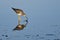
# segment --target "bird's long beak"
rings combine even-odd
[[[17,9],[13,8],[12,9],[16,12],[16,10]]]

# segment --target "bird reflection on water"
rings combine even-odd
[[[24,25],[25,24],[20,24],[16,26],[17,27],[12,30],[23,30],[24,28],[25,26],[26,28],[26,24]]]

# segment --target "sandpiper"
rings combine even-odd
[[[28,22],[28,18],[27,18],[25,13],[24,13],[22,9],[20,9],[12,8],[16,13],[18,16],[18,25],[16,26],[17,27],[12,30],[22,30],[25,26],[26,28],[26,26]],[[21,25],[20,23],[21,19],[20,16],[24,16],[25,18],[26,23]]]

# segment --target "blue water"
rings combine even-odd
[[[60,0],[0,0],[0,40],[60,40]],[[16,13],[10,8],[12,7],[22,9],[27,15],[29,19],[29,23],[28,24],[23,30],[19,31],[13,31],[13,28],[15,28],[18,22],[18,19]]]

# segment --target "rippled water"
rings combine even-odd
[[[3,28],[7,26],[0,26],[1,27],[0,32],[0,40],[60,40],[59,36],[60,34],[57,30],[58,33],[52,32],[54,33],[49,32],[51,33],[45,33],[41,32],[43,33],[39,32],[41,31],[34,33],[31,34],[30,31],[29,33],[25,33],[27,32],[29,31],[26,31],[27,30],[28,29],[25,29],[20,31],[13,31],[12,28],[6,27],[8,28]],[[24,30],[25,31],[24,33]]]

